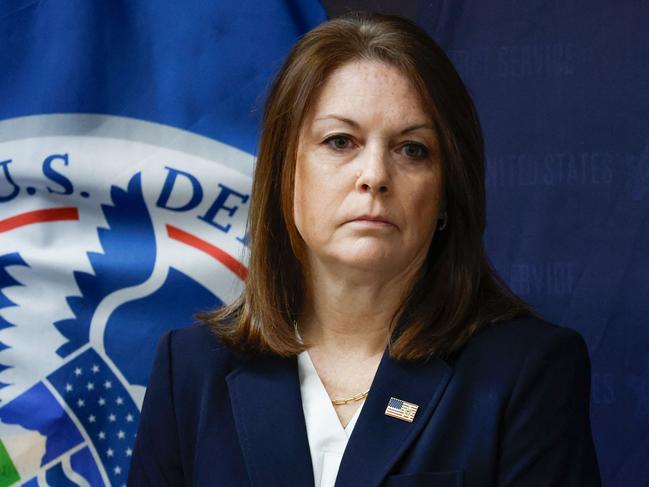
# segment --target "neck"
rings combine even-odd
[[[353,355],[359,358],[367,358],[382,354],[387,344],[390,326],[415,276],[411,269],[387,279],[380,279],[375,273],[348,275],[342,275],[323,266],[312,266],[307,282],[307,303],[300,319],[299,330],[302,337],[313,349],[336,355]]]

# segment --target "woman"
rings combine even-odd
[[[403,18],[355,14],[319,25],[296,44],[275,80],[266,103],[249,219],[251,246],[249,275],[243,295],[233,304],[203,317],[207,325],[168,333],[161,340],[146,397],[129,479],[129,485],[310,486],[600,486],[589,421],[590,366],[586,347],[579,333],[535,319],[526,305],[508,291],[486,261],[482,241],[485,224],[484,158],[481,134],[475,110],[463,84],[444,54],[425,33]]]

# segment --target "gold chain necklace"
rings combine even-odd
[[[366,391],[358,394],[347,399],[333,399],[331,400],[332,404],[337,406],[340,405],[344,405],[349,403],[350,402],[355,402],[360,400],[364,398],[368,395],[369,391],[369,389]]]
[[[369,389],[365,391],[355,395],[350,398],[344,399],[331,399],[332,404],[336,406],[340,405],[344,405],[352,402],[356,402],[361,400],[365,398],[369,393]],[[301,339],[298,330],[298,325],[296,320],[293,320],[293,323],[296,335]]]

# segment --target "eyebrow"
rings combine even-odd
[[[313,121],[321,121],[331,119],[339,120],[340,121],[357,129],[361,126],[355,121],[351,119],[344,117],[336,115],[325,115],[327,116],[317,118]],[[400,134],[404,134],[422,128],[429,129],[434,131],[434,127],[432,125],[425,123],[420,123],[409,126],[402,130]]]

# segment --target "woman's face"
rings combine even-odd
[[[309,267],[321,265],[349,270],[354,269],[396,276],[416,271],[424,261],[436,227],[442,192],[442,171],[436,136],[431,118],[414,86],[397,68],[377,61],[356,61],[343,65],[330,75],[300,130],[295,174],[294,217],[297,228],[305,243]]]

